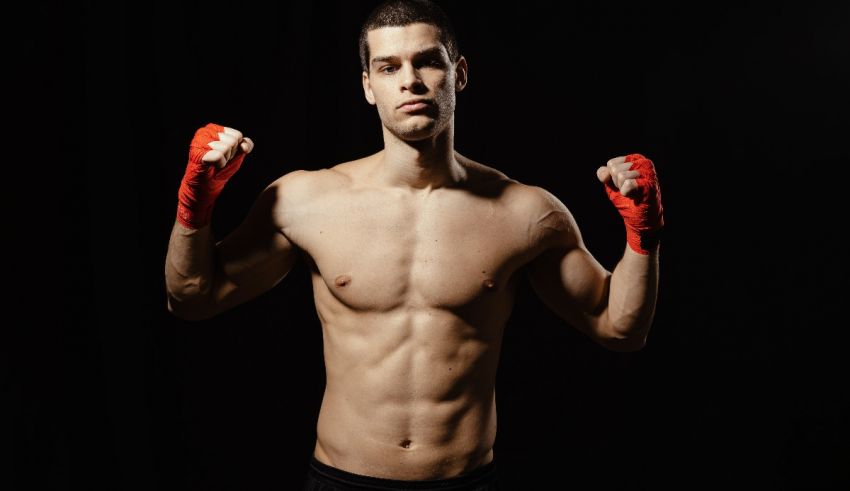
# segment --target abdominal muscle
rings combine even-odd
[[[450,312],[432,308],[401,307],[387,312],[350,312],[322,319],[327,383],[317,423],[317,439],[314,455],[317,460],[352,473],[390,479],[413,480],[444,479],[466,473],[493,460],[493,446],[496,434],[495,378],[498,361],[502,326],[472,327]]]

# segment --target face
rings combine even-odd
[[[456,63],[452,63],[444,46],[439,42],[439,30],[430,24],[417,23],[399,27],[384,27],[367,32],[370,56],[369,72],[362,75],[365,95],[368,102],[376,106],[383,125],[396,136],[404,140],[421,140],[439,133],[451,122],[455,110],[456,94],[466,86],[467,66],[463,56]],[[429,102],[421,109],[408,110],[399,106],[410,99],[425,99]]]

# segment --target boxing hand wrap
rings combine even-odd
[[[201,159],[208,152],[213,149],[207,144],[212,141],[219,141],[218,132],[224,132],[223,126],[212,123],[197,130],[190,144],[188,164],[178,192],[177,220],[185,227],[191,229],[198,229],[210,223],[212,211],[215,201],[226,183],[239,168],[246,154],[238,147],[235,155],[223,168],[219,168],[213,163],[205,162]]]
[[[638,171],[641,175],[635,178],[637,188],[634,192],[634,198],[622,195],[614,184],[613,176],[605,182],[605,188],[608,196],[624,219],[627,241],[632,250],[640,254],[647,255],[654,250],[660,240],[660,232],[664,225],[660,188],[652,161],[640,154],[635,153],[627,155],[624,162],[631,162],[630,171]]]

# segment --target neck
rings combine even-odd
[[[453,146],[453,134],[452,127],[450,124],[445,130],[431,137],[414,141],[402,140],[384,128],[384,138],[385,148],[379,154],[376,175],[377,180],[383,185],[411,190],[423,190],[428,193],[433,189],[457,184],[466,179],[466,170],[458,161]]]

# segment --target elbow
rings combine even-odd
[[[619,352],[635,352],[643,349],[646,345],[649,327],[625,330],[618,329],[609,324],[609,328],[604,331],[608,334],[602,339],[601,344],[606,348],[612,351]]]

